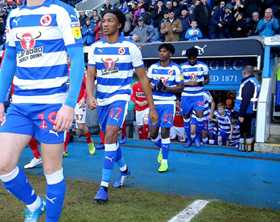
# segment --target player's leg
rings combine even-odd
[[[159,133],[159,127],[160,121],[162,114],[161,110],[159,105],[156,105],[155,107],[159,117],[158,118],[158,122],[155,123],[151,121],[150,117],[149,120],[149,128],[151,140],[156,146],[160,149],[157,158],[157,162],[160,163],[162,159],[161,142],[161,135]]]
[[[187,96],[183,96],[181,99],[181,103],[182,113],[184,120],[184,127],[186,135],[186,144],[184,144],[188,147],[191,146],[192,142],[191,137],[191,113],[193,109],[193,101],[192,97]]]
[[[118,132],[124,121],[126,116],[127,110],[127,102],[116,102],[107,106],[97,107],[98,117],[102,129],[105,133],[105,144],[104,161],[102,173],[102,178],[99,190],[98,190],[94,199],[98,202],[106,202],[108,199],[108,189],[111,178],[114,162],[117,161],[117,150],[121,148],[117,145]]]
[[[33,135],[33,129],[32,122],[27,116],[27,112],[22,106],[20,107],[12,104],[9,108],[6,117],[6,121],[1,125],[0,130],[0,175],[0,179],[3,183],[5,188],[18,199],[26,205],[25,216],[25,222],[37,220],[42,212],[43,208],[40,208],[43,204],[40,197],[35,193],[33,189],[25,175],[24,171],[17,166],[18,160],[23,148],[27,145],[31,138],[31,135]],[[28,111],[30,108],[28,105]]]
[[[24,166],[25,169],[30,169],[35,167],[41,164],[42,164],[42,160],[40,151],[39,150],[39,145],[35,138],[32,137],[28,144],[28,145],[30,148],[33,154],[33,157],[29,163]]]
[[[204,119],[203,118],[204,104],[204,97],[199,95],[192,98],[195,99],[193,108],[195,112],[195,118],[192,119],[191,126],[191,139],[195,141],[195,145],[198,147],[200,147],[201,143],[201,132],[203,128],[203,123]]]
[[[62,163],[63,151],[63,143],[57,144],[48,144],[42,143],[42,152],[44,172],[46,179],[47,184],[46,191],[46,222],[58,222],[62,212],[64,200],[66,189],[66,184],[64,179]]]
[[[91,136],[91,133],[90,133],[88,128],[85,122],[77,122],[78,128],[81,132],[86,138],[86,142],[88,146],[88,150],[90,155],[94,155],[95,151],[95,147]]]
[[[70,142],[71,136],[69,129],[68,131],[65,131],[64,134],[64,146],[63,144],[64,148],[63,157],[68,157],[69,153],[68,155],[68,146]]]
[[[25,222],[32,221],[35,217],[37,220],[42,212],[42,201],[40,197],[35,193],[26,176],[25,175],[24,171],[17,166],[18,160],[21,153],[25,146],[27,145],[31,138],[32,137],[28,135],[24,135],[9,133],[0,133],[0,180],[3,182],[4,186],[9,192],[26,205],[25,216]]]
[[[124,121],[123,125],[121,127],[121,139],[119,141],[120,144],[125,144],[127,139],[126,128],[127,128],[126,125],[126,121]]]
[[[161,141],[162,159],[160,165],[160,166],[158,169],[159,172],[164,172],[168,171],[168,155],[170,144],[170,129],[173,125],[174,116],[175,112],[175,102],[174,104],[162,105],[162,119],[160,119],[161,135]]]

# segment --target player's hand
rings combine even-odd
[[[65,105],[63,105],[59,110],[57,113],[55,121],[54,130],[58,132],[64,131],[69,129],[71,126],[73,119],[74,113],[74,109],[72,107]]]
[[[158,122],[158,116],[157,112],[155,108],[150,108],[150,113],[149,111],[150,118],[153,124],[154,124]]]
[[[95,98],[93,97],[87,97],[87,104],[89,109],[91,109],[91,110],[96,108],[97,104],[97,102]]]
[[[3,103],[0,103],[0,123],[2,124],[5,120],[5,108]]]
[[[167,91],[166,90],[166,87],[162,81],[163,80],[159,80],[158,84],[157,85],[157,90],[163,92]]]
[[[242,123],[244,122],[244,117],[238,117],[239,122]]]

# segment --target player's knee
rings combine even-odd
[[[161,137],[164,139],[169,138],[170,132],[170,128],[161,128]]]
[[[108,144],[112,144],[117,142],[119,128],[114,126],[111,126],[106,128],[105,139],[105,143]]]
[[[16,168],[16,165],[11,162],[12,161],[6,160],[1,160],[0,163],[0,175],[4,175],[9,173],[14,169]]]
[[[151,139],[156,139],[158,136],[158,129],[150,128],[150,135]]]

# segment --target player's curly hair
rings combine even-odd
[[[119,22],[121,25],[120,29],[119,30],[121,33],[125,25],[126,19],[125,15],[118,9],[109,9],[105,11],[102,17],[105,17],[103,16],[109,13],[114,14],[117,18]]]
[[[186,56],[189,57],[197,57],[199,53],[197,48],[193,47],[189,48],[186,50]]]
[[[162,44],[158,47],[158,51],[159,51],[163,48],[170,52],[173,56],[175,52],[175,49],[173,45],[169,43],[164,43]]]

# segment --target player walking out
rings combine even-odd
[[[98,202],[104,202],[108,200],[108,188],[114,164],[116,161],[120,167],[121,175],[115,186],[120,188],[123,184],[125,178],[128,174],[128,168],[123,158],[119,144],[117,142],[118,132],[125,119],[131,92],[131,84],[134,70],[142,84],[144,91],[146,95],[150,110],[150,115],[153,122],[157,120],[157,114],[153,102],[149,83],[143,64],[141,52],[135,44],[126,40],[120,35],[125,23],[125,16],[118,10],[109,10],[104,13],[102,20],[102,28],[105,37],[91,46],[89,52],[88,57],[87,92],[88,97],[87,99],[89,108],[97,108],[99,122],[101,129],[105,134],[105,143],[104,164],[102,174],[102,178],[99,190],[98,190],[94,199]],[[96,98],[93,96],[94,82],[95,77],[97,81]]]
[[[201,141],[200,137],[201,131],[199,133],[199,130],[203,129],[203,122],[204,100],[204,90],[203,85],[207,83],[209,79],[208,74],[208,66],[201,62],[197,61],[198,51],[195,47],[187,49],[186,54],[188,58],[188,62],[181,65],[181,69],[184,77],[184,89],[182,93],[181,103],[183,116],[184,116],[184,121],[186,133],[187,140],[186,142],[186,146],[190,146],[194,140],[197,147],[201,146],[200,145]],[[191,118],[191,114],[194,109],[196,118]]]
[[[74,109],[79,93],[84,71],[83,50],[79,22],[76,11],[68,5],[56,0],[27,0],[24,5],[11,11],[7,21],[7,35],[6,52],[2,66],[2,71],[0,77],[0,119],[1,123],[0,132],[0,179],[7,190],[26,205],[25,216],[25,222],[37,221],[46,207],[46,222],[58,221],[62,211],[66,187],[63,174],[62,161],[64,131],[69,129],[73,119]],[[17,165],[20,154],[33,135],[41,143],[44,172],[47,184],[46,189],[46,202],[34,192],[23,171]],[[15,87],[10,106],[5,117],[3,101],[12,81]],[[68,77],[67,54],[71,60],[70,87],[69,92],[67,85]]]
[[[172,127],[173,123],[176,106],[175,105],[176,98],[175,93],[179,93],[183,88],[183,79],[180,68],[177,64],[171,61],[171,56],[175,53],[175,49],[173,45],[168,43],[164,43],[159,46],[159,53],[160,61],[150,66],[148,73],[148,78],[150,79],[151,85],[153,89],[153,97],[159,117],[158,122],[150,124],[150,133],[152,140],[160,149],[158,156],[158,162],[160,163],[160,167],[158,168],[158,172],[166,172],[168,169],[168,152],[170,144],[170,128]],[[159,135],[159,129],[161,129],[161,135]]]

